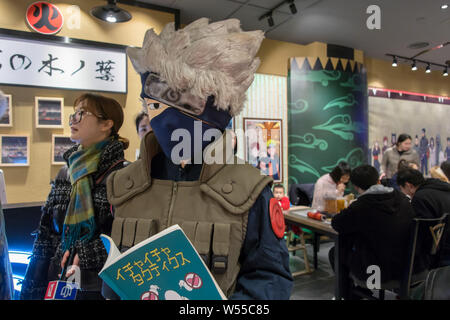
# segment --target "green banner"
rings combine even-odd
[[[301,66],[297,65],[299,59],[291,58],[288,78],[288,161],[289,185],[296,183],[313,183],[322,175],[328,173],[341,161],[347,161],[352,168],[367,163],[368,155],[367,149],[368,141],[368,103],[366,73],[362,65],[348,60],[345,70],[340,59],[335,68],[329,59],[324,69],[318,58],[312,68],[306,58]]]

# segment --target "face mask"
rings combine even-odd
[[[181,160],[192,160],[192,162],[197,164],[202,163],[203,150],[211,143],[220,137],[221,131],[201,121],[193,119],[174,108],[168,108],[152,119],[150,123],[154,133],[165,155],[175,164],[179,164]]]

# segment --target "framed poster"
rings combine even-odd
[[[245,153],[245,160],[252,165],[260,170],[262,174],[270,176],[274,179],[274,182],[283,182],[282,149],[282,119],[276,119],[243,118],[244,124],[245,141],[244,145]]]
[[[0,119],[0,127],[12,127],[13,125],[12,105],[12,95],[8,94],[4,94],[5,98],[6,96],[7,104],[6,111]]]
[[[38,97],[35,97],[35,122],[36,128],[63,128],[63,119],[64,103],[64,99],[62,98]]]
[[[74,145],[77,144],[71,140],[70,137],[62,135],[53,134],[52,137],[52,165],[62,165],[66,164],[66,163],[63,157],[64,153]]]
[[[29,153],[29,135],[12,135],[6,134],[4,135],[0,135],[0,147],[1,151],[0,166],[30,166]]]

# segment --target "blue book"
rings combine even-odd
[[[120,252],[112,239],[102,233],[101,238],[108,253],[108,258],[99,275],[122,300],[227,300],[225,296],[202,259],[179,225],[174,225],[141,242],[123,253]]]

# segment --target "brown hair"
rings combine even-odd
[[[127,138],[121,137],[118,133],[123,123],[124,119],[124,115],[122,107],[117,101],[111,98],[96,94],[89,93],[85,93],[76,99],[74,103],[74,109],[78,104],[82,103],[83,108],[87,111],[91,112],[98,118],[102,120],[113,120],[113,125],[110,135],[115,137],[115,138],[123,143],[125,149],[127,149],[129,145],[129,141]]]

